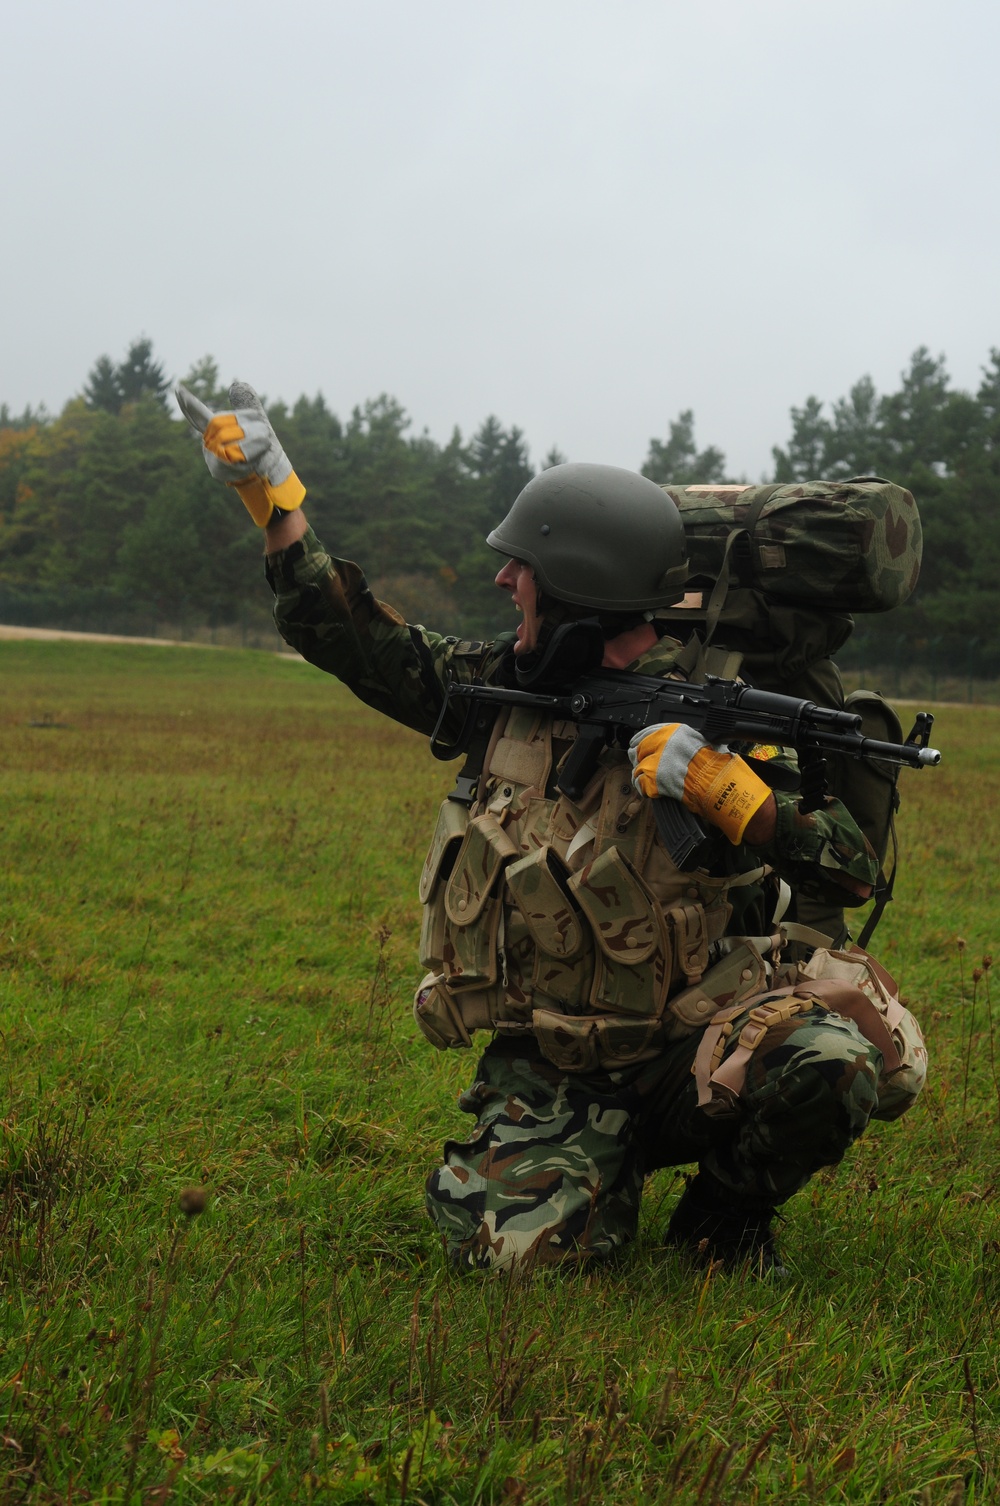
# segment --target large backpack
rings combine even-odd
[[[860,477],[838,482],[810,482],[787,485],[663,487],[677,505],[684,525],[691,571],[691,587],[702,591],[701,607],[662,611],[681,629],[696,626],[699,642],[698,663],[732,675],[739,669],[755,685],[861,714],[864,735],[898,743],[903,738],[898,716],[877,691],[863,690],[846,695],[833,657],[853,631],[853,613],[886,612],[905,602],[917,582],[923,548],[919,516],[912,493],[879,477]],[[875,851],[880,865],[875,907],[859,940],[865,945],[891,896],[896,864],[894,816],[898,806],[898,766],[828,754],[827,777],[830,791],[844,802]],[[843,911],[797,897],[798,918],[842,942],[845,932]]]

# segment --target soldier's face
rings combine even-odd
[[[496,576],[495,583],[501,589],[509,592],[515,605],[523,615],[518,626],[514,652],[518,654],[532,650],[536,647],[542,618],[537,609],[537,584],[533,569],[523,561],[511,558]]]

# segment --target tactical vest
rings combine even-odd
[[[552,776],[575,739],[575,725],[517,706],[498,717],[484,763],[478,799],[471,808],[445,799],[421,876],[421,964],[428,971],[415,996],[415,1017],[428,1038],[438,1046],[468,1046],[474,1029],[532,1033],[547,1058],[569,1071],[623,1065],[650,1058],[664,1042],[701,1028],[719,1008],[767,986],[766,964],[754,948],[717,954],[734,909],[729,897],[733,887],[760,883],[766,868],[724,877],[678,871],[656,834],[652,803],[635,793],[625,752],[608,748],[578,804],[555,790]],[[702,985],[712,962],[711,993]]]

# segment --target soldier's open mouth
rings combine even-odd
[[[515,653],[523,649],[531,649],[535,647],[537,642],[537,636],[540,619],[533,613],[529,616],[520,604],[516,603],[517,610],[521,614],[516,628]]]

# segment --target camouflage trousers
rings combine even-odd
[[[446,1142],[443,1163],[427,1180],[427,1206],[454,1266],[467,1269],[614,1259],[635,1237],[645,1175],[660,1167],[697,1163],[741,1200],[780,1206],[822,1166],[836,1164],[864,1129],[875,1106],[881,1055],[850,1021],[819,1006],[770,1028],[750,1060],[738,1110],[727,1118],[711,1117],[697,1105],[697,1087],[691,1069],[700,1036],[666,1046],[657,1058],[625,1070],[570,1074],[548,1063],[532,1040],[493,1039],[479,1062],[475,1083],[459,1098],[460,1107],[477,1118],[469,1140]],[[731,1039],[733,1050],[745,1017],[738,1018]]]

